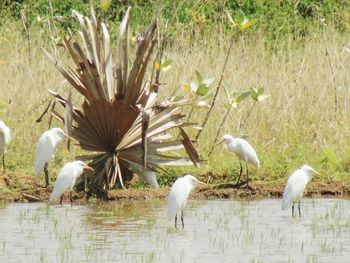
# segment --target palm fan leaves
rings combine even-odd
[[[152,21],[142,36],[138,37],[135,60],[129,66],[129,43],[128,30],[130,7],[128,8],[118,30],[116,53],[112,53],[110,36],[106,24],[97,20],[92,6],[90,19],[73,10],[73,16],[80,24],[79,34],[81,38],[80,43],[72,36],[65,38],[63,43],[75,65],[75,69],[69,66],[65,67],[43,48],[44,52],[61,74],[65,77],[72,87],[83,96],[84,101],[79,108],[72,104],[70,96],[67,98],[53,91],[48,90],[65,109],[65,117],[61,116],[57,111],[52,111],[53,116],[65,123],[66,129],[82,149],[93,153],[78,158],[88,161],[95,171],[88,175],[88,188],[100,197],[106,197],[106,190],[118,184],[124,188],[124,182],[132,178],[131,166],[139,166],[154,170],[161,166],[199,164],[198,154],[191,141],[183,128],[192,124],[185,121],[185,115],[181,113],[181,107],[187,102],[181,101],[161,107],[156,107],[157,93],[153,91],[156,86],[153,79],[146,79],[146,72],[153,76],[154,67],[147,67],[157,42],[156,35],[156,20]],[[182,139],[178,140],[168,132],[176,128],[180,129]],[[185,157],[172,151],[186,149],[181,153],[187,153]]]

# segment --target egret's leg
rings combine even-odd
[[[61,195],[60,200],[60,204],[63,205],[63,195]]]
[[[70,198],[71,205],[72,207],[73,203],[72,191],[70,191]]]
[[[177,226],[177,214],[175,214],[175,228],[178,229]]]
[[[294,203],[293,201],[292,208],[292,217],[294,217]]]
[[[87,191],[87,174],[84,174],[84,190],[86,194]]]
[[[249,172],[248,167],[248,163],[246,160],[246,176],[247,186],[249,189]]]
[[[3,167],[3,171],[5,174],[5,155],[4,153],[2,157]]]
[[[301,217],[301,210],[300,206],[301,202],[299,200],[298,205],[299,217]]]
[[[243,171],[243,167],[242,166],[241,161],[239,161],[240,167],[240,169],[237,182],[236,183],[237,187],[240,181],[241,176]]]
[[[44,167],[45,179],[45,183],[46,189],[48,189],[49,183],[49,178],[48,167],[48,163],[46,162]]]
[[[183,209],[181,212],[181,219],[182,225],[182,229],[184,229],[184,224],[183,213]]]

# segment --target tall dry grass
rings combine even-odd
[[[247,135],[249,140],[255,147],[262,161],[262,169],[258,174],[265,179],[274,179],[283,177],[286,173],[304,163],[309,163],[323,171],[327,180],[340,179],[349,179],[350,165],[350,138],[349,134],[350,124],[350,116],[349,105],[350,99],[349,74],[350,58],[344,47],[350,39],[338,35],[330,30],[327,34],[327,43],[320,34],[311,35],[304,41],[286,40],[284,47],[278,45],[273,52],[267,49],[264,39],[252,40],[248,38],[241,38],[236,42],[228,64],[224,78],[225,85],[238,91],[246,89],[252,86],[262,86],[271,97],[256,105],[241,132]],[[219,46],[209,42],[207,46],[199,46],[180,50],[171,54],[174,58],[176,71],[168,75],[165,83],[174,83],[194,79],[194,68],[200,69],[207,76],[215,76],[217,84],[229,43],[222,41]],[[226,110],[224,106],[225,99],[225,92],[221,90],[218,102],[206,129],[202,133],[199,143],[201,151],[205,154],[212,145],[217,129]],[[223,173],[232,173],[232,166],[237,165],[237,160],[221,147],[217,147],[210,161],[208,171]],[[252,105],[253,101],[245,100],[238,108],[233,110],[220,134],[229,133],[237,134],[241,122],[247,115]],[[334,99],[335,87],[337,91],[338,103],[338,111],[336,114]],[[203,120],[203,113],[196,113],[192,119]],[[329,54],[326,54],[326,46]]]
[[[224,86],[239,91],[253,86],[262,86],[270,96],[267,100],[257,104],[241,131],[256,149],[263,166],[255,175],[255,180],[284,180],[287,172],[304,163],[310,163],[325,174],[320,180],[344,180],[349,178],[350,170],[350,92],[348,71],[350,67],[349,54],[344,51],[344,47],[350,40],[348,36],[341,36],[329,30],[325,44],[321,35],[315,34],[302,41],[289,39],[283,41],[283,46],[267,44],[265,40],[244,36],[236,40],[224,76]],[[35,122],[51,98],[46,89],[68,90],[69,86],[62,82],[63,78],[44,56],[40,49],[41,46],[49,47],[49,36],[37,30],[32,32],[29,52],[27,38],[22,32],[20,24],[13,25],[9,28],[2,28],[0,34],[0,60],[9,62],[0,66],[1,85],[0,90],[0,103],[8,105],[0,116],[12,129],[12,139],[7,158],[10,170],[31,173],[33,156],[36,141],[42,132],[48,128],[48,115],[39,123]],[[194,70],[198,69],[207,77],[215,77],[214,85],[218,82],[229,44],[227,38],[213,35],[205,41],[198,41],[190,45],[185,44],[175,37],[171,48],[167,50],[166,57],[173,60],[172,68],[162,75],[161,97],[167,98],[172,94],[182,95],[181,84],[195,80]],[[206,160],[208,151],[212,146],[217,129],[226,110],[226,101],[225,92],[221,90],[213,113],[198,142],[200,153]],[[194,172],[210,172],[224,174],[231,174],[236,171],[238,160],[218,145],[209,161],[199,169],[189,169]],[[240,123],[246,116],[254,101],[247,99],[238,108],[233,109],[220,134],[226,133],[237,134]],[[73,157],[74,153],[68,154],[62,144],[54,162],[53,172],[67,160]],[[190,119],[201,123],[204,117],[204,111],[196,110]],[[335,112],[334,97],[335,87],[338,95],[338,113]],[[324,52],[326,43],[329,56]],[[334,77],[330,65],[329,59],[334,70]],[[59,125],[54,119],[52,126]],[[64,59],[64,53],[61,49],[60,54]],[[267,46],[275,48],[270,50]]]

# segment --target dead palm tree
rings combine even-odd
[[[124,181],[132,179],[131,165],[139,165],[153,170],[161,166],[199,164],[198,155],[183,127],[191,125],[184,120],[185,115],[180,113],[180,109],[186,102],[178,102],[160,107],[156,105],[157,95],[154,91],[158,86],[154,81],[154,72],[156,67],[148,65],[157,42],[156,35],[157,24],[155,18],[141,37],[137,37],[136,54],[133,64],[129,66],[129,48],[128,25],[130,11],[129,7],[119,27],[115,52],[112,56],[109,32],[105,23],[97,21],[93,8],[91,6],[91,18],[82,15],[73,10],[73,17],[79,21],[80,27],[81,44],[72,36],[64,38],[63,43],[75,65],[75,69],[69,66],[63,67],[60,62],[43,49],[44,52],[63,76],[67,79],[71,86],[83,96],[84,100],[80,108],[71,104],[70,96],[66,98],[55,92],[49,91],[65,109],[64,117],[55,111],[51,111],[53,115],[64,123],[69,134],[78,144],[82,149],[93,153],[84,156],[76,157],[90,162],[89,166],[94,167],[94,172],[87,175],[88,188],[93,193],[102,198],[106,198],[107,190],[119,183],[124,189]],[[181,139],[177,140],[168,132],[176,128],[180,131]],[[188,156],[184,157],[170,152],[184,148]]]

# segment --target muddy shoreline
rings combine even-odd
[[[233,184],[229,183],[224,183],[216,185],[210,185],[196,188],[194,192],[189,197],[193,199],[245,199],[247,200],[269,198],[279,198],[282,196],[284,185],[280,184],[260,182],[253,182],[251,185],[253,189],[251,190],[244,188],[234,188]],[[0,200],[8,202],[43,202],[47,201],[53,186],[51,186],[48,190],[43,187],[43,182],[42,178],[36,178],[32,176],[20,175],[12,173],[6,174],[0,173]],[[167,197],[170,188],[163,187],[159,189],[143,188],[134,188],[115,190],[109,191],[109,200],[140,200],[163,199]],[[350,188],[349,184],[341,182],[332,182],[328,183],[312,182],[308,185],[305,196],[309,197],[314,196],[346,198],[350,198]],[[74,193],[74,199],[81,203],[93,201],[94,199],[85,200],[85,192]]]

